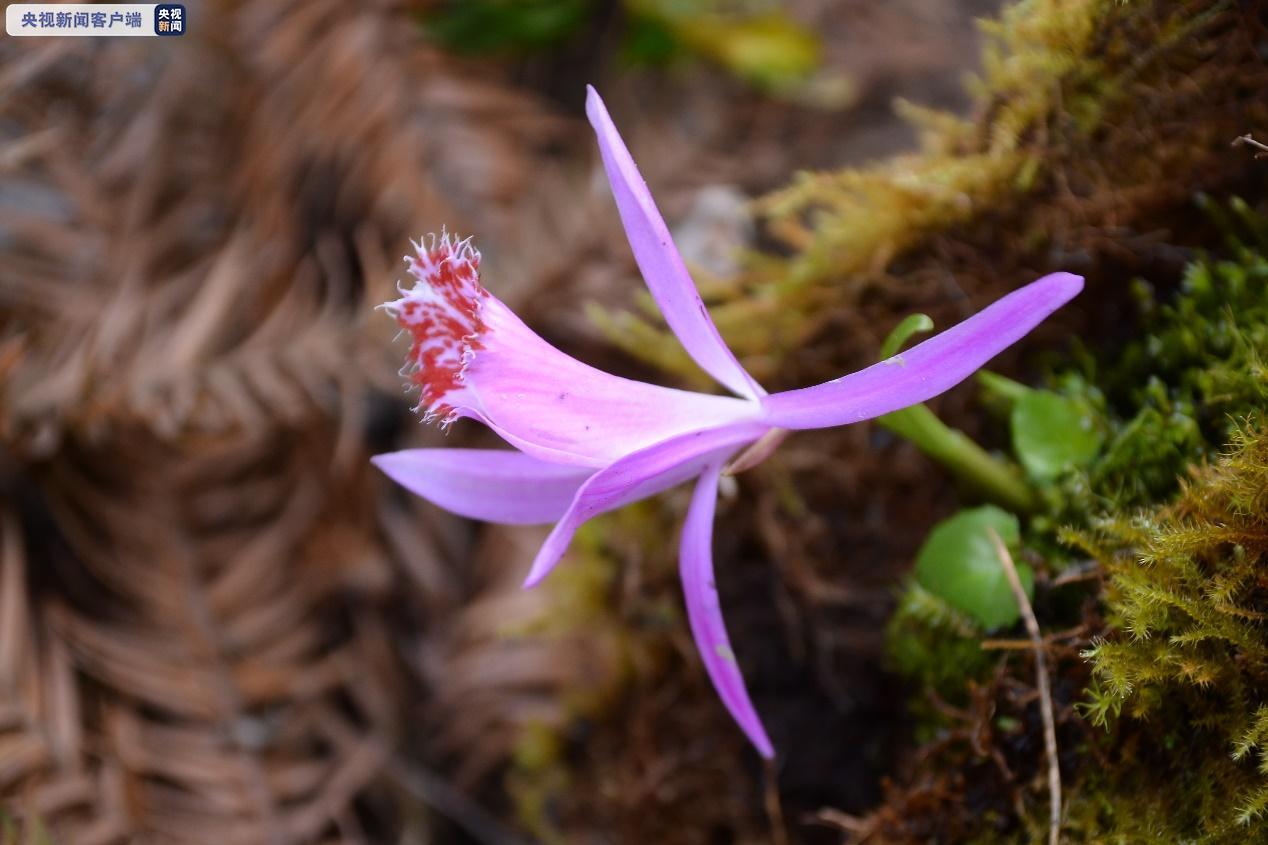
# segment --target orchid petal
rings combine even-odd
[[[455,401],[456,412],[485,422],[514,446],[544,460],[605,467],[622,456],[683,433],[757,419],[762,409],[755,401],[671,389],[614,376],[580,362],[553,347],[529,329],[504,303],[489,295],[481,305],[482,334],[476,340],[463,373],[461,401]]]
[[[768,429],[760,424],[743,423],[726,427],[701,430],[676,436],[626,456],[594,474],[580,488],[570,506],[541,547],[525,581],[525,587],[531,587],[540,582],[561,559],[577,529],[590,518],[663,491],[699,475],[706,466],[728,457],[745,444],[760,438]]]
[[[852,423],[872,418],[930,399],[958,384],[1007,347],[1018,340],[1083,289],[1083,278],[1069,273],[1052,273],[1002,298],[979,313],[904,352],[858,372],[816,386],[774,394],[764,398],[765,420],[772,426],[794,429],[820,428]]]
[[[655,301],[669,326],[693,360],[719,382],[737,394],[752,399],[765,395],[764,391],[743,368],[722,339],[706,309],[647,187],[598,94],[593,87],[587,86],[586,112],[597,134],[604,165],[634,257]]]
[[[691,629],[698,649],[713,685],[729,712],[763,757],[769,759],[774,758],[774,749],[754,708],[748,694],[726,631],[715,582],[712,551],[712,531],[721,466],[720,461],[707,466],[698,480],[684,526],[680,548],[680,570]]]
[[[594,471],[588,468],[553,464],[516,451],[454,448],[436,449],[425,448],[405,450],[373,456],[372,462],[390,478],[412,492],[445,509],[466,517],[503,524],[546,524],[557,520],[567,512],[577,491]]]

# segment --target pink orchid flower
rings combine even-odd
[[[393,480],[433,503],[462,516],[505,524],[555,524],[530,567],[525,586],[538,584],[561,559],[580,525],[593,517],[695,479],[695,488],[680,541],[680,568],[690,626],[708,674],[727,709],[764,758],[774,757],[773,747],[747,693],[725,629],[714,579],[711,542],[717,491],[724,468],[755,463],[772,450],[787,430],[822,428],[858,422],[923,402],[955,386],[1081,291],[1081,277],[1055,272],[1006,296],[978,314],[882,363],[813,387],[769,395],[741,366],[711,320],[646,186],[598,94],[589,87],[586,112],[597,134],[603,162],[635,259],[666,322],[691,357],[735,396],[710,395],[657,386],[612,375],[580,362],[545,342],[480,284],[480,254],[465,240],[430,237],[406,261],[415,284],[385,308],[413,338],[406,369],[422,392],[418,410],[446,425],[463,416],[484,423],[515,449],[412,449],[375,456],[374,463]]]

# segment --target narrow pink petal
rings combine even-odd
[[[758,418],[762,410],[756,401],[677,390],[617,377],[584,364],[553,347],[529,329],[504,303],[488,295],[481,306],[482,332],[463,372],[461,398],[455,412],[482,420],[518,448],[546,461],[605,466],[623,456],[682,433]]]
[[[557,520],[567,512],[577,491],[594,472],[591,468],[552,464],[517,451],[446,448],[442,449],[412,449],[374,456],[371,461],[389,477],[410,491],[445,509],[470,518],[506,524],[545,524]]]
[[[721,463],[713,463],[704,470],[697,483],[684,527],[680,547],[680,570],[691,629],[704,664],[715,688],[729,712],[763,757],[769,759],[774,758],[774,749],[754,708],[748,694],[726,631],[715,582],[712,552],[712,530]]]
[[[525,587],[532,587],[541,581],[561,559],[577,529],[590,518],[663,491],[699,475],[705,467],[716,461],[724,461],[740,447],[761,437],[769,428],[756,423],[743,423],[726,427],[702,430],[676,436],[624,457],[596,473],[581,486],[567,511],[559,521],[540,549],[525,581]]]
[[[928,340],[881,363],[824,384],[767,396],[763,400],[767,422],[772,426],[794,429],[821,428],[857,422],[897,410],[932,398],[958,384],[1006,348],[1018,340],[1083,289],[1083,278],[1069,273],[1052,273],[1002,298],[979,313]]]
[[[599,96],[593,87],[587,86],[587,114],[597,134],[604,165],[633,254],[644,278],[667,323],[689,354],[703,369],[736,394],[749,398],[761,397],[765,392],[742,367],[725,344],[704,305],[647,187]]]

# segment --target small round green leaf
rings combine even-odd
[[[1016,516],[994,506],[987,506],[963,511],[935,526],[918,553],[915,570],[918,582],[922,587],[973,618],[988,630],[1012,625],[1021,614],[989,532],[992,528],[1014,556],[1020,544],[1020,526]],[[1017,562],[1019,578],[1028,597],[1033,595],[1033,573],[1027,565]]]
[[[1039,481],[1052,480],[1067,470],[1087,466],[1099,453],[1102,443],[1102,435],[1089,411],[1073,400],[1047,391],[1033,390],[1020,397],[1014,405],[1011,414],[1011,430],[1014,449],[1027,474]]]

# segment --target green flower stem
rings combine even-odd
[[[976,374],[977,381],[990,393],[1001,398],[1011,404],[1019,401],[1034,390],[1030,387],[1003,376],[982,369]]]
[[[989,454],[963,433],[947,426],[924,404],[919,404],[879,417],[878,422],[891,431],[909,440],[926,455],[941,463],[955,475],[971,484],[993,501],[1016,513],[1026,513],[1037,509],[1038,501],[1034,492],[1015,468]],[[883,342],[881,349],[881,360],[888,360],[899,353],[905,343],[915,335],[933,329],[933,321],[925,314],[912,314],[899,323]],[[1029,391],[1027,387],[1000,376],[983,371],[978,376],[986,386],[1014,401]]]
[[[919,404],[879,417],[878,422],[892,432],[910,441],[925,454],[942,464],[954,475],[972,485],[994,502],[1016,513],[1032,512],[1039,506],[1035,493],[1015,468],[991,455],[962,432],[946,425],[925,405]]]

